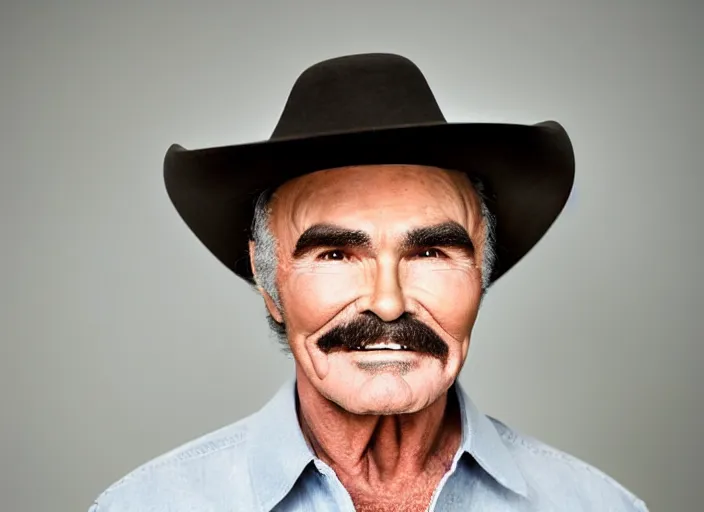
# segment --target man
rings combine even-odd
[[[602,472],[480,413],[456,381],[469,349],[472,328],[486,289],[534,246],[560,213],[571,191],[574,172],[573,152],[566,132],[554,121],[531,126],[446,123],[420,70],[406,58],[385,54],[352,55],[315,64],[299,77],[269,142],[190,151],[174,145],[165,158],[165,185],[177,210],[199,239],[231,270],[259,288],[272,324],[295,358],[295,376],[259,413],[187,444],[137,469],[102,494],[91,508],[94,512],[168,511],[645,511],[644,503]]]

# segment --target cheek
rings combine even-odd
[[[468,336],[476,318],[481,291],[481,285],[478,275],[474,269],[456,268],[442,268],[436,267],[431,264],[408,265],[403,275],[406,284],[404,287],[414,300],[418,301],[422,307],[428,311],[444,330],[458,340],[462,340]]]
[[[300,334],[308,335],[320,329],[346,306],[356,299],[364,282],[364,273],[363,269],[350,266],[333,264],[302,269],[293,269],[282,287],[285,291],[283,297],[286,308],[286,318],[289,328]]]

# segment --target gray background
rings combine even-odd
[[[562,122],[573,137],[578,165],[576,189],[563,215],[537,248],[494,287],[483,307],[462,381],[485,412],[598,466],[647,501],[653,511],[701,510],[703,325],[702,223],[704,178],[699,160],[703,143],[704,5],[701,1],[532,2],[336,2],[319,0],[306,2],[108,2],[3,2],[0,12],[0,211],[1,215],[0,336],[0,508],[4,511],[81,511],[112,481],[155,455],[257,410],[292,372],[292,365],[269,336],[260,299],[201,247],[172,208],[164,191],[160,169],[164,152],[173,141],[191,148],[267,139],[298,73],[318,60],[349,53],[383,51],[403,53],[422,67],[449,121]]]

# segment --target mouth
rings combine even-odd
[[[349,350],[356,351],[364,352],[379,351],[412,351],[407,346],[389,342],[379,342],[375,343],[371,343],[363,346],[361,345],[352,348]]]

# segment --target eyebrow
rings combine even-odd
[[[406,234],[402,243],[403,249],[408,250],[432,247],[448,247],[464,249],[472,255],[475,249],[474,245],[466,229],[458,223],[453,221],[449,221],[440,224],[413,229]]]
[[[353,230],[329,224],[315,224],[304,231],[297,241],[293,254],[293,258],[298,258],[315,249],[326,247],[352,247],[371,248],[371,237],[363,231],[357,230]]]
[[[293,258],[298,258],[315,249],[330,247],[347,248],[354,247],[370,249],[372,245],[371,237],[365,232],[360,230],[353,230],[330,224],[315,224],[304,231],[297,241],[293,254]],[[401,245],[403,251],[409,251],[421,248],[436,247],[450,247],[459,248],[473,254],[476,249],[466,229],[458,223],[453,221],[449,221],[440,224],[412,229],[404,235]]]

